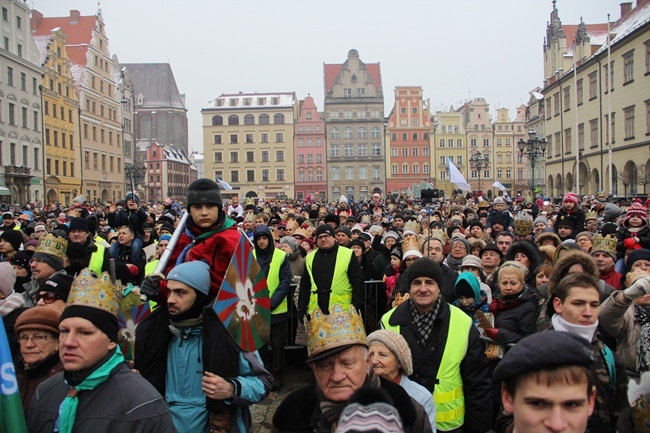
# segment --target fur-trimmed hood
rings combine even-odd
[[[516,253],[521,252],[525,254],[528,258],[530,262],[529,271],[528,276],[535,271],[541,262],[541,256],[538,247],[534,244],[528,241],[523,240],[515,242],[509,248],[504,257],[503,262],[511,260],[514,260]]]

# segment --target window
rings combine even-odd
[[[453,144],[454,140],[452,139],[448,139],[448,142],[447,143],[449,148],[452,148],[453,146]]]
[[[317,138],[316,141],[316,147],[322,147],[322,142],[321,138]]]
[[[322,156],[321,154],[317,154],[316,157],[316,163],[321,164],[322,162]],[[311,156],[310,154],[309,156]]]
[[[314,145],[312,144],[313,142],[312,138],[308,138],[307,141],[307,147],[311,147]]]
[[[231,176],[230,174],[231,180],[231,182],[239,182],[239,172],[236,170],[231,170]]]
[[[635,116],[634,112],[635,106],[631,106],[624,109],[624,118],[625,138],[626,140],[634,138],[634,124]]]
[[[264,182],[268,182],[269,180],[269,170],[267,169],[263,169],[262,172],[262,181]]]
[[[483,141],[483,145],[484,147],[488,147],[490,146],[489,141],[489,139],[484,139]]]
[[[22,117],[21,115],[22,121],[22,127],[24,128],[28,128],[28,110],[26,107],[22,107]]]
[[[381,169],[380,166],[376,165],[374,165],[373,168],[373,180],[379,180],[380,178]]]
[[[458,165],[462,165],[463,163],[463,157],[462,155],[458,155],[457,158],[457,163]]]
[[[413,149],[412,147],[411,153],[412,151],[412,156],[414,157],[418,157],[419,155],[419,149],[418,147],[414,147]]]
[[[402,174],[409,174],[409,165],[407,164],[403,164],[402,167]]]
[[[357,88],[357,96],[360,97],[364,97],[365,95],[365,88]]]
[[[239,125],[239,118],[237,115],[233,114],[228,117],[228,125]]]
[[[366,112],[364,110],[360,110],[358,111],[357,112],[357,119],[365,119],[366,117]]]
[[[339,116],[339,112],[337,111],[331,111],[329,114],[331,120],[338,120]]]
[[[471,139],[470,142],[470,146],[473,147],[477,147],[477,139]]]
[[[412,167],[412,173],[415,174],[419,174],[419,165],[416,163],[414,163]]]
[[[261,114],[259,117],[259,124],[261,125],[265,125],[270,123],[270,116],[267,114]]]
[[[284,142],[284,134],[282,133],[276,133],[275,137],[275,141],[278,142]]]
[[[247,182],[254,182],[255,180],[255,170],[247,170]]]
[[[429,147],[423,147],[423,156],[428,157],[429,155]]]
[[[447,161],[445,156],[440,156],[439,159],[439,164],[442,165],[446,165]]]
[[[580,151],[584,150],[584,123],[582,123],[578,125],[578,145]]]
[[[7,67],[7,83],[9,86],[13,86],[13,68],[11,67]]]
[[[22,18],[20,16],[16,16],[16,27],[19,29],[23,28],[22,27]]]
[[[222,157],[222,153],[220,152],[215,152],[214,155],[214,162],[217,163],[221,163],[223,162]]]
[[[2,7],[2,18],[4,21],[8,21],[8,9],[4,7]]]
[[[313,164],[313,156],[312,154],[308,154],[307,159],[307,163],[312,164]]]
[[[634,50],[631,50],[623,55],[624,69],[624,85],[629,83],[634,80],[634,70],[633,72],[634,64]]]
[[[304,173],[305,172],[301,171],[299,173],[298,181],[300,182],[304,182],[305,178]]]
[[[591,100],[596,98],[597,96],[597,72],[595,71],[588,75],[589,81],[589,99]]]
[[[103,154],[101,156],[101,167],[102,171],[106,172],[106,156],[107,155]]]
[[[332,168],[332,180],[340,180],[340,167],[335,166],[333,167]]]
[[[456,142],[456,146],[457,148],[461,148],[463,146],[462,139],[457,139]]]
[[[231,134],[230,137],[230,143],[233,144],[237,144],[238,142],[238,135],[236,134]]]
[[[340,149],[339,145],[331,145],[330,152],[330,156],[333,157],[339,157],[340,155]]]
[[[391,174],[395,174],[393,175],[399,174],[399,168],[397,164],[392,164],[391,169]]]
[[[254,155],[255,155],[254,151],[247,151],[246,154],[246,162],[255,162],[255,160]]]
[[[497,178],[499,179],[503,178],[503,170],[501,169],[497,169]]]
[[[409,153],[409,151],[408,147],[403,147],[401,153],[403,157],[408,157]]]
[[[261,158],[262,162],[269,162],[269,152],[265,150],[264,149],[261,153]]]
[[[16,125],[15,112],[15,104],[11,103],[9,103],[8,106],[8,116],[9,124],[12,125]]]
[[[644,43],[645,45],[645,72],[646,74],[650,72],[650,40]]]
[[[368,178],[368,167],[366,166],[360,166],[359,169],[359,180],[367,180]]]
[[[392,147],[391,150],[391,157],[397,157],[398,155],[398,148],[396,147]]]
[[[504,139],[507,141],[505,141],[506,143],[506,147],[510,147],[511,145],[511,139],[509,138]]]
[[[497,157],[496,160],[497,164],[501,164],[503,161],[502,155],[500,152],[498,155],[497,153]]]
[[[305,162],[305,160],[304,155],[299,155],[298,158],[298,163],[300,164],[304,164]]]
[[[440,179],[442,180],[446,180],[447,176],[447,173],[445,171],[441,171],[439,175]]]
[[[440,139],[439,144],[440,148],[445,148],[445,139]]]
[[[572,135],[571,128],[568,128],[564,130],[565,145],[564,143],[565,149],[565,153],[570,154],[572,151],[572,142],[571,144]]]
[[[220,134],[215,134],[213,138],[214,138],[214,144],[222,144],[222,138]]]
[[[301,138],[299,138],[298,141],[298,147],[304,147],[304,140]]]
[[[352,118],[352,112],[351,110],[347,110],[343,112],[343,118],[347,120],[351,120]]]
[[[330,138],[333,139],[339,139],[340,137],[340,132],[338,128],[334,127],[330,129]]]
[[[276,162],[283,162],[284,160],[284,151],[282,150],[276,150]]]
[[[371,128],[371,138],[380,138],[380,128],[375,126]]]
[[[21,90],[25,91],[26,89],[26,74],[21,72],[20,77],[20,84]],[[19,46],[20,48],[20,45]]]
[[[346,180],[354,180],[354,167],[352,166],[346,166],[346,171],[345,169],[346,175]]]
[[[566,86],[568,87],[563,88],[563,97],[564,111],[566,111],[570,110],[571,103],[570,100],[570,94],[571,90],[570,86]]]
[[[556,92],[553,96],[554,111],[554,115],[556,116],[560,114],[560,99],[559,92]]]
[[[285,122],[285,118],[284,114],[280,113],[276,113],[274,116],[274,124],[284,124]]]
[[[350,139],[354,138],[353,131],[354,130],[350,127],[346,127],[344,130],[344,139]]]
[[[344,88],[344,97],[346,98],[350,98],[352,95],[352,89],[350,88]]]
[[[362,157],[366,157],[368,155],[367,148],[367,144],[359,144],[358,147],[358,156]]]
[[[344,147],[344,156],[346,157],[350,157],[354,156],[354,145],[352,144],[345,144]]]
[[[519,169],[517,171],[517,180],[522,180],[523,178],[523,170]]]
[[[85,152],[84,150],[84,164],[85,168],[89,169],[90,167],[90,152],[86,150]]]
[[[359,129],[357,131],[357,138],[360,139],[366,139],[367,137],[367,129],[364,127],[359,127]]]
[[[248,114],[244,116],[244,125],[254,125],[255,121],[255,119],[253,115],[252,114]]]
[[[497,138],[496,141],[496,145],[497,147],[501,147],[502,145],[502,140],[501,138]]]
[[[377,143],[373,144],[372,145],[372,150],[371,148],[372,155],[370,156],[381,156],[381,145]]]
[[[245,142],[249,144],[254,142],[253,134],[246,134],[245,137]]]
[[[263,143],[267,143],[269,142],[268,133],[262,133],[261,136],[261,142]]]

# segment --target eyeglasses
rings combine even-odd
[[[40,344],[50,339],[54,337],[40,335],[36,335],[29,337],[30,336],[21,335],[19,338],[19,342],[24,344],[31,340],[32,342],[36,344]]]
[[[321,240],[326,239],[332,236],[329,234],[322,234],[317,237],[317,240]]]
[[[415,261],[418,257],[409,257],[405,259],[404,258],[404,262],[411,262]]]
[[[62,298],[56,294],[52,292],[41,292],[43,293],[38,293],[36,297],[37,301],[37,302],[41,300],[42,299],[45,304],[50,304]]]

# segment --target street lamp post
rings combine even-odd
[[[135,185],[142,183],[146,174],[146,167],[143,165],[139,166],[134,164],[125,164],[124,170],[126,175],[129,176],[131,184],[131,189],[134,194],[136,193]]]
[[[478,187],[479,193],[481,190],[481,172],[483,169],[488,167],[489,163],[489,155],[484,155],[479,152],[472,155],[469,160],[470,165],[471,169],[474,169],[478,171]]]
[[[545,138],[539,139],[534,129],[530,128],[528,134],[529,138],[526,142],[521,138],[518,142],[518,147],[521,155],[524,155],[531,162],[531,195],[534,190],[535,180],[535,162],[544,158],[547,147],[547,142]]]

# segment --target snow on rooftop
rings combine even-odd
[[[33,36],[33,40],[39,52],[39,65],[43,65],[47,56],[47,48],[51,40],[51,35],[41,35],[39,36]]]
[[[616,23],[610,30],[615,36],[611,39],[611,44],[615,44],[632,32],[650,21],[650,1],[633,9],[625,19]],[[606,40],[606,36],[602,46],[598,49],[594,55],[597,55],[607,50]]]
[[[544,98],[543,94],[540,92],[530,92],[530,93],[535,99],[539,100],[543,100]]]
[[[222,94],[202,109],[245,109],[282,107],[283,108],[292,107],[295,102],[295,95],[292,91],[285,93],[268,93],[238,94]]]

